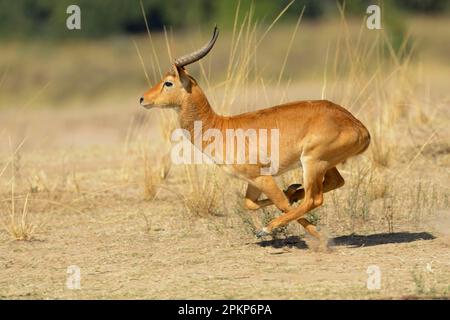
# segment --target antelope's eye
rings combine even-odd
[[[167,87],[172,87],[173,85],[173,83],[168,81],[166,81],[165,83],[164,81],[164,86]]]

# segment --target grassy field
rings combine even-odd
[[[395,54],[383,32],[369,31],[358,21],[301,22],[299,28],[277,24],[266,33],[263,27],[256,29],[252,21],[237,24],[235,32],[221,34],[217,46],[201,64],[189,68],[207,94],[215,110],[223,114],[233,114],[293,100],[329,99],[346,107],[366,124],[373,136],[369,150],[339,167],[346,181],[345,187],[325,195],[325,204],[308,215],[329,239],[329,249],[323,250],[294,223],[271,238],[260,240],[254,237],[254,217],[242,207],[245,184],[210,166],[175,166],[169,162],[170,143],[168,137],[174,125],[174,114],[157,110],[146,111],[138,106],[138,99],[169,65],[169,55],[178,55],[195,48],[209,37],[209,30],[192,34],[152,34],[151,40],[147,36],[64,43],[1,43],[0,75],[0,298],[152,298],[238,298],[307,299],[450,298],[450,185],[450,97],[448,93],[450,68],[449,21],[444,19],[413,18],[406,22],[411,42]],[[81,271],[81,290],[71,290],[66,287],[67,267],[77,265]],[[381,289],[367,289],[368,267],[377,265],[381,272]],[[301,170],[295,170],[278,180],[282,187],[301,180]],[[270,207],[257,213],[256,220],[263,224],[279,213]]]

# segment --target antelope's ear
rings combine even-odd
[[[186,70],[182,67],[176,66],[174,63],[173,68],[176,78],[179,79],[185,89],[189,92],[191,92],[192,82],[191,84],[191,79]]]

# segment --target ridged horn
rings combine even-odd
[[[175,59],[174,64],[178,67],[183,67],[187,65],[191,64],[201,59],[208,54],[214,45],[218,37],[219,31],[216,24],[214,29],[212,38],[208,43],[198,50],[191,53]]]

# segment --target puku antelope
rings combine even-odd
[[[298,101],[284,104],[261,110],[233,116],[222,116],[215,113],[202,90],[195,79],[188,74],[184,67],[201,59],[209,53],[217,40],[218,31],[216,26],[211,41],[200,49],[175,60],[171,71],[167,72],[161,81],[146,92],[140,99],[140,105],[149,109],[153,107],[172,108],[177,111],[180,127],[190,133],[189,140],[194,145],[194,124],[201,123],[203,132],[211,128],[219,130],[224,136],[227,129],[254,129],[279,130],[278,171],[270,174],[262,174],[262,167],[268,163],[220,164],[235,175],[245,180],[248,184],[244,202],[247,209],[256,210],[269,205],[274,205],[283,213],[255,234],[259,237],[269,235],[276,229],[296,220],[313,236],[320,239],[320,235],[314,225],[304,218],[305,214],[323,204],[323,193],[336,189],[344,185],[344,179],[335,167],[349,158],[365,151],[370,144],[370,135],[365,126],[348,111],[344,108],[328,100]],[[294,168],[300,163],[303,173],[303,184],[293,184],[284,191],[277,186],[274,177]],[[297,207],[291,206],[299,200],[303,200]],[[266,199],[258,200],[262,193],[266,195]]]

